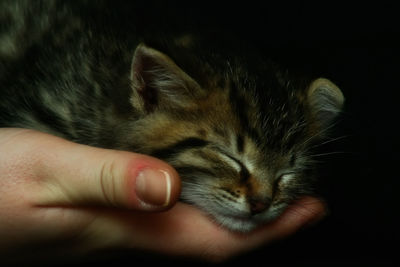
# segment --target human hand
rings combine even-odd
[[[142,249],[165,254],[201,258],[209,260],[220,261],[258,246],[289,235],[305,225],[322,217],[324,212],[323,202],[311,197],[305,197],[293,205],[277,220],[255,231],[245,235],[231,232],[218,226],[206,215],[194,207],[181,203],[177,203],[180,191],[180,181],[178,175],[174,169],[162,161],[143,155],[127,152],[103,149],[76,144],[54,136],[30,130],[2,128],[0,135],[0,254],[10,258],[23,252],[33,258],[42,259],[78,256],[100,249],[115,248],[123,248]],[[145,187],[138,177],[147,177]]]

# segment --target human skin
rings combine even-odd
[[[310,196],[305,196],[293,204],[276,220],[252,232],[245,234],[235,233],[220,227],[201,211],[194,207],[178,201],[181,183],[177,172],[165,162],[148,156],[127,152],[97,148],[78,144],[47,134],[31,130],[11,128],[0,128],[0,258],[13,262],[15,256],[23,252],[27,255],[25,260],[50,260],[55,258],[59,261],[64,257],[79,257],[100,249],[104,250],[116,248],[143,250],[180,257],[189,257],[218,262],[260,246],[288,236],[302,228],[319,220],[324,216],[325,208],[323,201]],[[144,173],[144,184],[137,181],[140,173]],[[169,184],[170,190],[166,190]]]

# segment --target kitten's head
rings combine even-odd
[[[201,208],[213,216],[218,223],[232,230],[246,232],[279,216],[289,203],[302,194],[309,193],[309,176],[307,172],[311,165],[310,150],[321,137],[343,105],[343,96],[340,90],[328,80],[320,78],[314,81],[305,88],[295,88],[279,74],[268,67],[264,71],[252,73],[248,70],[243,69],[243,64],[234,59],[223,61],[216,67],[204,62],[198,65],[202,77],[194,77],[186,72],[164,53],[140,44],[136,49],[132,65],[132,74],[131,78],[133,90],[131,102],[139,116],[134,122],[136,150],[165,160],[175,167],[181,176],[183,184],[182,199]]]

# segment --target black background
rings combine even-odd
[[[396,263],[400,237],[398,213],[399,177],[399,133],[398,126],[400,59],[398,36],[399,21],[394,6],[366,4],[355,6],[328,4],[321,5],[298,3],[264,4],[248,2],[202,2],[144,1],[119,10],[133,20],[145,31],[163,30],[182,31],[196,29],[215,31],[222,30],[244,38],[260,48],[278,63],[289,68],[305,71],[328,78],[336,83],[342,90],[346,98],[346,105],[334,134],[346,137],[326,146],[323,150],[342,152],[324,157],[321,167],[321,193],[326,198],[330,211],[329,215],[316,226],[303,230],[287,239],[271,244],[235,258],[225,265],[238,264],[245,265],[254,264],[262,266],[352,266],[363,265],[384,266]],[[150,255],[138,255],[120,253],[111,259],[90,260],[84,264],[139,265],[139,260],[150,264],[205,264],[186,260],[166,258]],[[113,2],[114,8],[123,3]]]

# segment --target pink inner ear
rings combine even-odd
[[[135,90],[137,91],[139,98],[140,96],[144,108],[147,114],[153,112],[156,107],[158,103],[158,93],[157,88],[153,88],[150,83],[145,81],[147,80],[143,76],[147,73],[144,73],[143,68],[142,62],[136,62],[138,63],[134,67],[137,68],[132,70],[132,74],[135,86]]]
[[[134,87],[142,101],[146,113],[150,113],[154,111],[154,110],[158,104],[158,92],[159,88],[154,87],[155,82],[153,81],[158,80],[157,73],[152,70],[163,68],[161,61],[157,58],[163,58],[163,55],[157,51],[140,44],[137,48],[134,55],[131,70],[132,79],[134,83]]]

